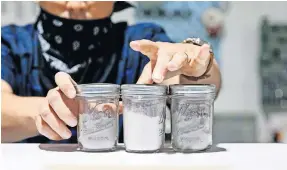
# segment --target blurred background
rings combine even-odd
[[[287,2],[207,2],[209,1],[201,2],[170,2],[166,1],[156,2],[130,2],[136,7],[125,10],[114,15],[113,18],[114,22],[126,21],[131,25],[139,22],[151,21],[164,27],[169,35],[174,41],[179,42],[188,37],[194,36],[199,37],[211,43],[214,49],[216,58],[220,65],[222,76],[222,89],[215,103],[215,127],[214,137],[215,143],[224,142],[278,142],[287,143],[287,16]],[[1,23],[2,26],[9,24],[23,25],[34,22],[37,16],[39,10],[35,2],[20,2],[7,1],[1,3],[1,12],[2,16]]]

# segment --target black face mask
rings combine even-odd
[[[67,19],[56,16],[41,10],[37,27],[41,37],[49,44],[53,51],[64,58],[68,58],[69,60],[72,58],[78,58],[85,59],[96,55],[101,47],[108,43],[110,33],[112,29],[113,25],[110,18],[101,19],[97,20],[81,20]]]
[[[47,66],[43,67],[49,75],[49,79],[53,80],[56,72],[61,71],[65,72],[71,75],[76,81],[80,81],[84,80],[89,66],[93,62],[94,72],[107,72],[103,64],[107,63],[111,60],[112,52],[116,51],[115,41],[113,41],[115,34],[113,31],[115,26],[112,22],[110,18],[106,18],[97,20],[79,20],[67,19],[52,15],[43,10],[41,10],[36,26],[39,34],[38,35],[42,54],[41,54],[46,61]],[[99,77],[98,79],[103,79]]]

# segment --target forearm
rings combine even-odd
[[[2,111],[1,117],[2,121],[1,122],[2,137],[2,142],[15,142],[20,141],[24,139],[38,135],[38,134],[34,120],[34,118],[38,113],[38,107],[41,102],[43,102],[44,98],[42,97],[20,97],[15,95],[11,93],[4,93],[2,91],[2,98],[1,105],[2,103],[1,113]]]

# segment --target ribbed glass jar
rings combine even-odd
[[[76,99],[79,103],[78,136],[78,142],[80,150],[87,151],[112,151],[116,149],[118,136],[118,113],[119,107],[120,87],[119,85],[111,84],[83,84],[77,86],[77,95]]]
[[[162,85],[141,85],[136,84],[132,85],[122,85],[121,88],[122,97],[124,109],[123,108],[124,132],[124,140],[125,148],[127,152],[136,152],[151,153],[159,151],[163,146],[165,138],[165,124],[166,98],[167,87]]]
[[[172,125],[172,146],[175,151],[182,152],[192,152],[204,150],[212,146],[212,134],[214,106],[214,102],[216,91],[215,85],[171,85],[170,88],[171,105]]]

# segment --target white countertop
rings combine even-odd
[[[32,170],[96,170],[109,170],[113,169],[118,170],[139,170],[168,169],[185,170],[190,169],[211,170],[218,169],[223,170],[228,169],[244,170],[248,169],[259,170],[267,169],[274,170],[287,170],[287,144],[220,144],[213,147],[209,152],[187,154],[177,153],[174,152],[170,149],[166,149],[163,153],[145,154],[140,154],[126,153],[122,147],[118,151],[106,153],[91,153],[76,151],[76,145],[46,144],[1,144],[2,161],[0,170],[19,170],[23,169]]]

